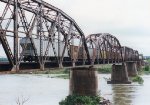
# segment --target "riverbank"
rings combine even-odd
[[[38,69],[23,70],[17,71],[19,72],[10,71],[4,72],[0,72],[0,74],[37,74],[35,75],[40,74],[47,74],[47,77],[52,78],[56,78],[69,79],[69,75],[70,71],[71,68],[61,68],[63,69],[57,68],[52,68],[50,69],[46,69],[42,71]],[[144,81],[143,80],[141,76],[146,74],[150,74],[150,71],[149,66],[144,66],[146,67],[142,67],[140,71],[138,71],[138,73],[139,75],[134,77],[130,77],[130,80],[133,82],[138,82],[139,84],[143,84]],[[101,65],[97,65],[93,66],[95,67],[99,74],[110,74],[112,70],[112,64],[102,65],[102,64]],[[49,76],[52,74],[56,74],[58,75]],[[110,80],[110,78],[105,78],[106,80]]]
[[[24,70],[20,70],[16,72],[17,71],[4,71],[0,72],[0,74],[15,74],[13,73],[18,74],[68,74],[70,69],[71,69],[71,67],[69,68],[61,68],[63,69],[57,68],[49,68],[51,69],[46,68],[45,70],[35,69]],[[96,65],[94,66],[98,72],[99,73],[104,74],[102,73],[106,74],[109,73],[107,74],[111,73],[111,66],[113,65],[109,64],[104,64],[106,65],[100,64],[102,65]],[[87,65],[86,67],[88,67]]]

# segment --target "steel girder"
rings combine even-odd
[[[139,59],[139,55],[138,51],[131,48],[125,46],[121,46],[121,45],[118,39],[114,36],[108,33],[100,33],[96,34],[92,34],[87,36],[86,39],[87,44],[88,48],[93,48],[93,51],[91,52],[90,53],[91,60],[94,62],[97,61],[99,63],[101,62],[106,63],[106,59],[108,63],[109,62],[117,62],[134,61],[138,61]]]
[[[47,60],[48,51],[50,46],[52,46],[54,55],[60,67],[62,65],[63,61],[66,49],[67,49],[69,55],[71,59],[72,63],[76,63],[78,55],[74,53],[80,53],[81,55],[85,55],[87,56],[80,59],[85,59],[93,63],[97,61],[99,64],[102,60],[105,64],[105,61],[110,62],[115,62],[135,60],[139,60],[139,52],[127,47],[121,47],[119,40],[111,34],[105,33],[92,34],[85,38],[84,34],[75,21],[61,10],[41,0],[0,0],[1,9],[0,14],[0,40],[3,47],[10,63],[13,66],[19,67],[23,57],[23,54],[27,46],[27,44],[20,50],[18,42],[20,38],[25,37],[29,39],[33,49],[34,49],[34,54],[38,63],[40,64],[40,68],[43,69],[44,65]],[[48,42],[45,49],[42,48],[43,44],[42,40],[47,40]],[[34,39],[40,39],[40,45],[36,47]],[[14,45],[8,41],[9,37],[12,37]],[[55,47],[54,42],[58,42],[58,51]],[[61,46],[61,42],[65,43],[64,44],[62,52],[60,50]],[[77,46],[72,48],[71,49],[70,45]],[[38,54],[38,48],[39,46],[40,50]],[[89,50],[90,47],[94,50]],[[82,49],[84,51],[79,51]],[[76,50],[77,52],[73,51]],[[13,45],[13,49],[12,46]]]
[[[34,53],[38,63],[40,64],[40,68],[43,69],[46,61],[49,48],[50,44],[53,48],[53,52],[56,58],[59,65],[62,65],[63,61],[64,54],[66,49],[68,50],[68,54],[70,54],[70,45],[82,46],[85,49],[88,60],[90,57],[86,43],[84,34],[75,21],[61,10],[41,0],[0,0],[1,5],[5,6],[1,8],[0,19],[1,33],[6,33],[0,36],[0,38],[7,56],[11,64],[19,67],[20,64],[22,60],[24,51],[26,49],[27,45],[26,45],[22,48],[20,52],[18,50],[19,45],[18,44],[19,39],[23,37],[27,37],[29,39],[32,46],[34,50]],[[12,37],[14,40],[13,44],[14,42],[13,50],[10,50],[13,48],[10,48],[11,44],[6,41],[9,39],[4,37]],[[42,44],[43,44],[42,40],[48,40],[48,44],[46,46],[46,50],[43,51]],[[36,46],[33,40],[36,38],[40,38],[40,46]],[[60,52],[60,42],[64,42],[66,44],[65,45],[61,54]],[[56,51],[56,49],[54,45],[54,42],[58,42],[58,51]],[[40,54],[38,54],[37,47],[40,47]],[[76,61],[73,57],[72,62]],[[74,41],[74,40],[79,40],[75,42]],[[5,38],[4,42],[2,39],[4,39]],[[80,48],[79,46],[78,49]]]
[[[106,61],[111,63],[114,62],[121,62],[123,61],[122,52],[121,46],[119,40],[114,36],[110,34],[106,33],[100,33],[96,34],[92,34],[86,37],[86,40],[88,48],[91,48],[89,47],[93,48],[93,52],[91,53],[90,54],[94,63],[96,60],[99,64],[101,62],[106,63]]]
[[[137,50],[132,50],[134,49],[124,46],[122,47],[123,51],[123,55],[124,61],[138,61],[139,59],[139,54]]]

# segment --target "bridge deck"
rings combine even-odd
[[[40,67],[38,63],[36,62],[21,62],[20,65],[20,70],[35,69],[39,69]],[[0,62],[0,71],[9,71],[13,68],[12,67],[9,63],[10,62]],[[45,64],[45,68],[58,68],[59,66],[57,62],[46,62]],[[103,61],[98,62],[100,63],[96,62],[93,64],[108,64],[111,63],[109,64],[117,63],[121,63],[121,60],[120,62],[112,61],[105,60]],[[86,61],[84,65],[83,62],[79,61],[74,64],[77,66],[79,66],[83,65],[84,66],[89,65],[91,64],[87,62]],[[64,62],[63,61],[63,66],[66,67],[71,67],[72,66],[72,62],[70,61],[66,62],[68,61]]]

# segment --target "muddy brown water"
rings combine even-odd
[[[8,74],[6,75],[0,75],[0,105],[17,105],[16,102],[18,98],[21,102],[22,99],[28,99],[28,101],[23,105],[59,105],[58,103],[68,95],[69,89],[69,79],[51,78],[55,75],[46,75],[48,74],[40,75],[29,75],[19,74],[21,75],[13,74]],[[110,75],[108,74],[99,74],[99,80],[98,78],[99,84],[99,88],[100,92],[99,93],[107,99],[109,99],[112,103],[113,101],[113,105],[149,105],[150,99],[149,100],[150,94],[150,75],[146,75],[142,76],[144,80],[144,84],[142,85],[135,83],[128,85],[115,85],[107,84],[106,79],[110,77]]]

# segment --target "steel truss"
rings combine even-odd
[[[123,51],[123,55],[124,61],[139,61],[140,60],[139,57],[140,55],[137,50],[132,50],[134,49],[124,46],[122,47]]]
[[[23,56],[27,48],[29,41],[34,51],[34,56],[36,61],[39,65],[40,70],[44,70],[45,62],[51,62],[48,57],[49,50],[53,52],[55,59],[59,67],[63,67],[64,59],[66,50],[70,59],[66,59],[71,62],[74,67],[77,62],[82,62],[82,64],[90,63],[87,64],[102,63],[114,63],[133,60],[139,60],[139,52],[127,47],[122,47],[118,39],[114,36],[110,34],[106,33],[91,34],[85,38],[84,34],[75,21],[61,10],[41,0],[0,0],[1,9],[0,12],[0,41],[3,47],[10,64],[14,70],[19,70],[20,65],[23,60]],[[20,39],[26,37],[25,45],[21,49],[19,43]],[[38,46],[34,41],[35,39],[39,39],[40,41]],[[44,49],[43,47],[44,43],[45,39],[47,42]],[[55,43],[57,42],[57,49]],[[61,46],[63,42],[64,46]],[[50,49],[51,45],[52,49]]]
[[[103,62],[104,64],[107,63],[117,63],[127,61],[135,61],[139,60],[139,56],[138,51],[132,49],[128,47],[122,47],[118,39],[114,36],[108,33],[100,33],[96,34],[92,34],[86,37],[86,41],[88,48],[92,48],[92,51],[90,51],[90,56],[93,63],[94,65],[94,62],[101,63]]]
[[[86,51],[87,57],[87,58],[91,58],[89,56],[88,50],[86,45],[84,33],[82,31],[73,19],[59,9],[43,1],[39,0],[0,0],[2,4],[0,5],[4,5],[0,19],[0,39],[3,47],[10,63],[15,69],[19,69],[19,66],[22,60],[24,51],[25,50],[27,45],[23,46],[25,47],[21,49],[21,52],[18,51],[19,45],[19,39],[23,37],[27,37],[30,41],[34,50],[34,53],[38,63],[39,63],[41,69],[44,69],[44,65],[47,60],[47,55],[49,50],[49,46],[52,46],[53,50],[53,52],[56,58],[59,65],[60,66],[62,66],[65,50],[67,49],[69,55],[71,55],[70,52],[70,45],[82,46]],[[10,46],[10,45],[7,38],[5,38],[8,37],[13,37],[14,41],[13,40],[14,45],[12,50]],[[46,50],[43,50],[42,44],[43,44],[42,40],[48,40],[48,44],[46,46]],[[39,37],[40,41],[40,46],[35,46],[34,39]],[[60,42],[64,42],[64,47],[62,53],[60,53]],[[54,45],[55,42],[58,42],[58,51],[56,51],[56,49]],[[37,47],[40,47],[40,54],[38,54]],[[73,57],[71,60],[74,64],[76,60]],[[79,40],[75,43],[74,40]]]

